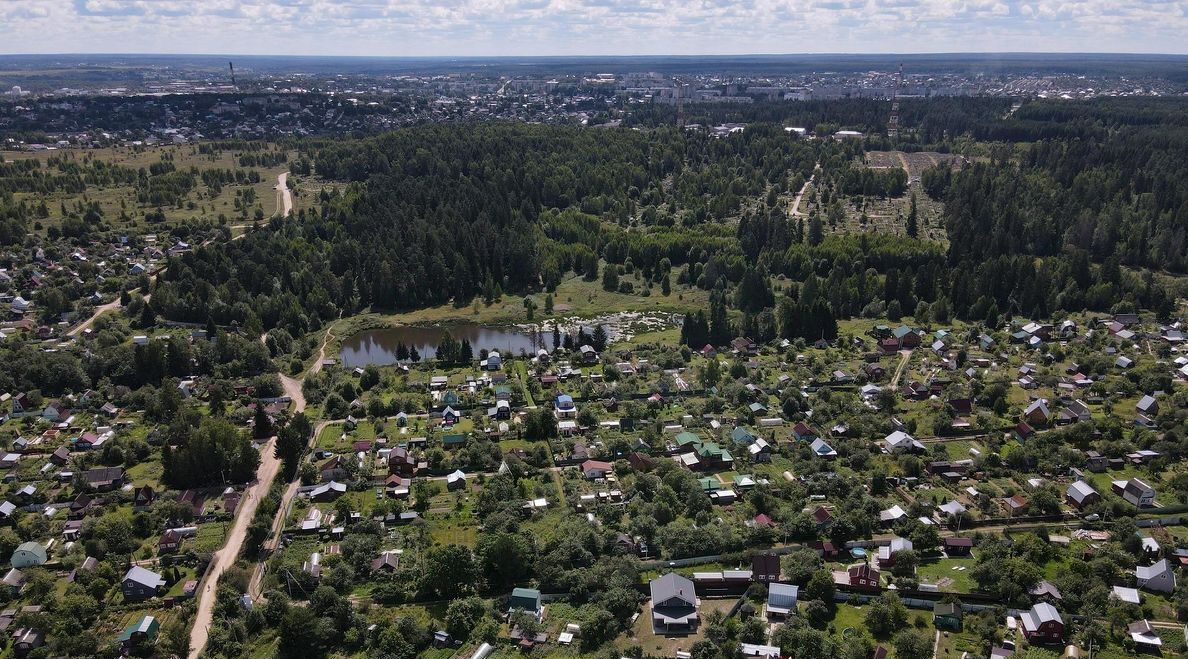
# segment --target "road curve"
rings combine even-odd
[[[191,631],[189,659],[198,659],[206,645],[212,620],[218,581],[227,568],[234,564],[241,552],[246,533],[260,501],[267,494],[280,470],[281,462],[275,455],[275,436],[261,448],[261,463],[255,482],[249,489],[246,501],[239,506],[233,528],[223,548],[216,553],[204,587],[199,596],[198,608]],[[304,378],[294,378],[278,373],[285,394],[293,403],[294,413],[303,412],[307,406],[302,389]],[[285,491],[278,513],[279,519],[294,495],[299,481],[294,480]],[[259,579],[255,572],[262,573],[262,564],[256,566],[249,588],[249,594],[258,597]],[[278,534],[283,525],[274,521],[273,536]],[[317,372],[321,366],[320,358],[311,368],[309,372]],[[319,354],[324,354],[325,345],[330,336],[329,329]],[[315,431],[310,441],[314,441],[323,426],[325,421]],[[266,333],[260,340],[265,341]]]
[[[266,495],[281,466],[281,461],[275,457],[275,436],[261,447],[261,462],[254,481],[250,486],[236,512],[235,520],[223,547],[214,554],[205,581],[205,585],[199,596],[198,607],[191,630],[189,659],[197,659],[205,648],[212,620],[218,582],[224,572],[234,564],[242,548],[246,533],[260,501]]]

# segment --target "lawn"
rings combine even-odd
[[[941,591],[950,592],[971,592],[976,586],[971,573],[976,561],[972,558],[941,558],[922,561],[917,570],[917,578],[922,583],[933,583],[938,585]],[[955,567],[964,567],[966,570],[954,570]],[[942,579],[947,581],[942,585]]]
[[[683,313],[692,309],[707,308],[709,292],[673,283],[671,295],[662,296],[657,286],[649,296],[603,291],[600,281],[587,281],[581,276],[573,276],[562,281],[553,294],[555,318],[592,318],[621,311],[644,312],[650,311]],[[476,299],[476,304],[459,307],[449,304],[403,313],[375,315],[371,317],[385,323],[400,324],[437,323],[449,321],[463,321],[487,324],[504,324],[529,322],[522,297],[506,295],[487,305]],[[537,310],[532,321],[547,323],[550,316],[544,313],[546,294],[542,292],[527,296],[535,302]],[[628,275],[623,275],[623,281],[635,281]]]
[[[650,604],[645,603],[638,618],[626,637],[620,637],[619,643],[620,647],[628,647],[632,645],[640,645],[645,655],[664,657],[673,657],[678,650],[688,651],[695,643],[703,638],[704,623],[696,633],[683,636],[666,636],[654,634],[652,625]],[[703,621],[711,611],[721,611],[724,615],[735,603],[736,599],[701,599],[700,615]]]

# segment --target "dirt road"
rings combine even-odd
[[[277,193],[277,207],[281,212],[282,217],[286,217],[292,213],[293,206],[291,192],[287,185],[288,172],[283,172],[278,175],[278,183],[276,187]]]
[[[98,317],[104,313],[121,308],[120,299],[118,298],[111,302],[95,307],[92,315],[69,331],[66,336],[76,336],[92,325]]]
[[[316,359],[306,374],[299,379],[281,374],[280,377],[285,394],[293,400],[295,412],[303,412],[307,406],[302,389],[305,377],[321,370],[328,341],[333,337],[332,328],[327,328]],[[299,487],[299,479],[289,483],[283,495],[268,538],[265,542],[265,555],[269,554],[277,548],[286,516]],[[261,586],[266,563],[262,560],[255,565],[249,584],[249,594],[255,601],[262,597]],[[323,420],[316,425],[310,438],[310,448],[315,443],[316,439],[332,421]]]
[[[249,492],[245,503],[241,504],[237,512],[233,528],[224,547],[215,554],[214,563],[199,598],[199,605],[191,633],[189,659],[197,659],[205,647],[212,619],[218,580],[226,569],[234,564],[240,553],[246,533],[261,498],[266,496],[281,467],[281,462],[275,455],[275,437],[261,448],[261,463],[256,480]],[[305,411],[306,404],[302,389],[304,376],[299,379],[278,373],[285,395],[291,399],[295,413]],[[274,522],[272,536],[277,536],[283,525],[283,513],[296,493],[298,481],[290,483],[284,494],[277,518]],[[249,593],[252,597],[259,597],[259,584],[263,563],[259,563],[250,582]],[[311,442],[317,437],[326,422],[321,422],[315,430]],[[310,369],[311,373],[320,370],[321,362],[320,358]],[[326,342],[331,334],[328,330],[320,354],[324,354]]]
[[[799,209],[802,199],[813,182],[815,178],[815,172],[804,184],[798,193],[793,202],[791,210],[791,215],[794,217],[801,215]]]
[[[280,460],[275,457],[274,437],[261,448],[261,462],[254,482],[248,489],[245,497],[237,510],[235,519],[224,546],[213,555],[211,567],[207,575],[203,589],[199,596],[198,607],[191,632],[189,659],[197,659],[205,648],[212,619],[218,581],[227,568],[234,564],[241,550],[248,528],[260,501],[267,493],[280,468]]]
[[[892,390],[898,387],[899,381],[910,359],[912,352],[911,350],[900,350],[901,358],[891,381]]]

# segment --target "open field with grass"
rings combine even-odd
[[[222,215],[231,226],[249,224],[255,219],[255,209],[260,209],[266,219],[277,213],[277,196],[275,188],[278,173],[288,170],[288,165],[268,167],[240,167],[236,151],[225,150],[212,154],[200,154],[196,144],[162,146],[118,147],[85,150],[73,149],[27,152],[5,152],[3,157],[10,161],[36,159],[45,163],[54,158],[80,164],[96,162],[138,170],[146,170],[152,165],[169,158],[178,171],[194,169],[199,173],[196,185],[180,204],[159,206],[165,217],[164,226],[191,220],[218,222]],[[69,212],[77,212],[77,204],[97,204],[105,222],[117,228],[151,231],[162,224],[146,222],[145,213],[157,211],[158,205],[138,203],[136,187],[130,186],[105,186],[89,184],[83,193],[58,192],[46,194],[18,193],[14,197],[35,207],[44,202],[49,216],[38,221],[44,231],[61,223],[63,206]],[[261,178],[258,183],[242,185],[227,183],[216,191],[203,184],[200,173],[205,170],[256,170]],[[237,210],[236,197],[245,193],[250,201]],[[42,172],[56,172],[56,167],[43,165]]]

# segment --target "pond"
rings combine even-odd
[[[494,327],[467,323],[438,326],[403,326],[363,331],[348,338],[343,342],[339,357],[342,365],[349,368],[371,365],[390,365],[397,362],[397,346],[401,343],[408,347],[415,347],[423,359],[434,357],[436,349],[447,330],[455,340],[469,339],[476,358],[481,350],[497,350],[506,355],[532,354],[540,344],[545,343],[551,348],[551,335],[541,335],[542,343],[534,342],[532,332],[514,327]]]

